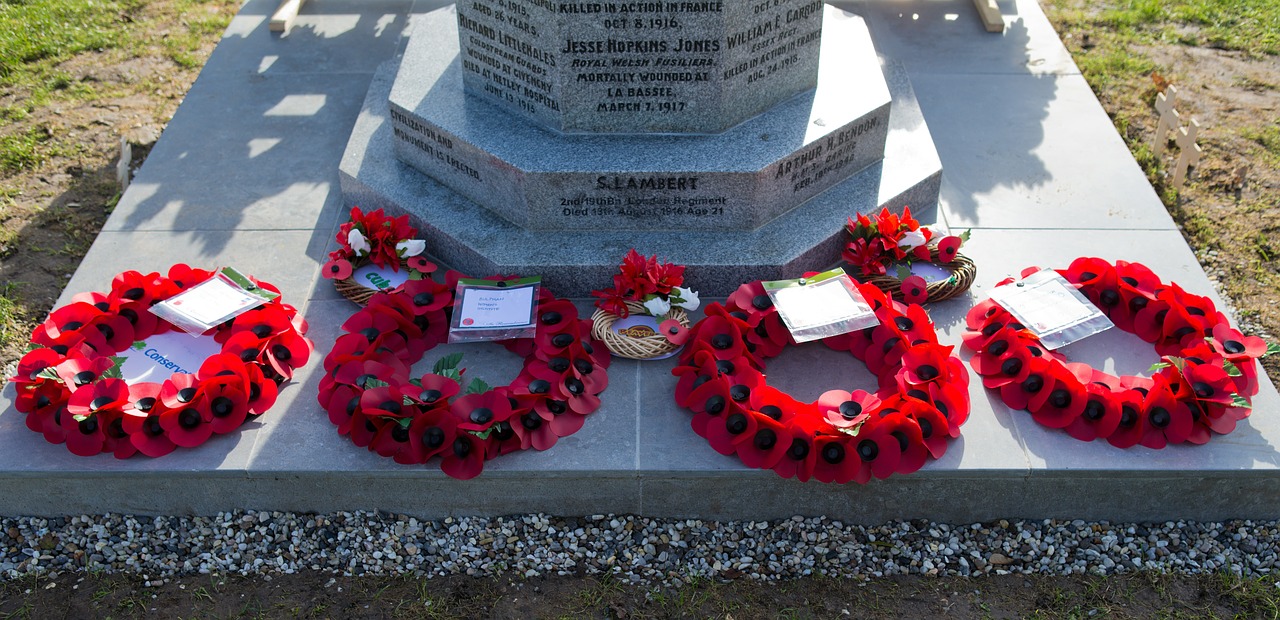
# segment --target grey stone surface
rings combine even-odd
[[[581,243],[581,232],[527,230],[493,214],[399,161],[390,144],[391,129],[385,106],[395,66],[384,67],[375,77],[340,166],[343,199],[348,203],[410,213],[428,241],[429,250],[442,261],[468,273],[539,273],[558,294],[585,297],[611,278],[621,257],[632,247],[689,266],[688,283],[709,295],[730,293],[741,281],[792,277],[811,269],[830,266],[838,260],[845,222],[855,213],[878,211],[883,205],[897,210],[908,204],[928,218],[937,199],[941,170],[928,127],[916,105],[909,80],[897,65],[889,62],[884,71],[893,101],[884,159],[754,231],[592,231],[590,243]]]
[[[1160,204],[1153,190],[1084,79],[1078,75],[985,75],[978,81],[971,75],[913,75],[911,80],[945,166],[941,207],[949,224],[956,227],[1055,229],[1130,228],[1174,230],[1173,221],[1162,208],[1139,208],[1138,203]]]
[[[632,135],[562,134],[544,129],[464,93],[462,85],[470,62],[467,49],[461,55],[450,45],[457,27],[450,8],[415,18],[413,33],[392,88],[389,107],[396,152],[400,159],[521,228],[551,230],[754,230],[883,157],[891,97],[862,18],[829,8],[817,89],[796,95],[728,131],[713,135]],[[584,101],[591,95],[575,93],[571,100]],[[463,40],[484,38],[464,31]]]
[[[369,75],[319,74],[260,75],[220,71],[216,84],[211,73],[207,79],[197,80],[174,119],[149,156],[103,229],[115,231],[147,230],[199,231],[328,229],[338,218],[339,202],[329,200],[338,190],[333,169],[341,158],[341,146],[363,99],[356,89],[368,83]],[[234,179],[212,172],[218,170],[236,170]]]
[[[885,55],[903,62],[912,76],[931,74],[1049,74],[1078,73],[1069,53],[1035,0],[1002,0],[998,3],[1004,16],[1005,28],[1002,33],[987,33],[971,3],[933,0],[854,0],[831,3],[866,17],[878,49]]]
[[[625,2],[614,0],[579,3],[554,3],[536,0],[476,0],[456,5],[463,74],[468,91],[516,114],[558,131],[598,133],[713,133],[722,131],[815,84],[824,7],[820,0],[772,0],[768,2]]]

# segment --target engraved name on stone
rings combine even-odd
[[[562,3],[539,0],[473,0],[458,4],[462,65],[470,88],[506,106],[558,127],[561,122],[567,129],[642,126],[647,122],[629,117],[657,118],[654,128],[714,126],[725,105],[726,91],[747,93],[799,66],[804,57],[815,58],[821,36],[822,0],[774,0],[741,4],[725,2],[608,2]]]

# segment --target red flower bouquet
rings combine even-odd
[[[410,279],[421,279],[423,275],[434,272],[437,267],[422,255],[426,248],[425,240],[415,239],[419,231],[410,225],[408,214],[393,218],[386,216],[381,208],[365,213],[357,206],[352,208],[349,221],[340,226],[336,239],[340,247],[329,254],[329,261],[322,267],[322,277],[335,280],[335,287],[346,297],[363,306],[377,290],[358,283],[353,279],[353,271],[367,264],[398,271],[403,267],[408,271]]]
[[[685,266],[660,262],[656,256],[646,258],[632,248],[624,258],[619,271],[613,278],[613,287],[594,291],[593,296],[600,298],[594,303],[599,310],[593,315],[594,327],[593,334],[617,355],[633,359],[652,359],[673,353],[683,341],[683,335],[689,324],[687,311],[697,310],[700,302],[697,292],[683,287]],[[645,325],[628,326],[625,330],[614,330],[615,323],[634,314],[656,317],[653,325],[661,324],[661,330]]]
[[[906,300],[915,303],[948,299],[968,289],[976,273],[973,263],[957,251],[968,238],[968,231],[960,235],[941,236],[927,227],[923,227],[911,216],[910,207],[905,207],[900,217],[885,208],[873,219],[859,213],[856,220],[850,219],[846,227],[851,239],[842,253],[843,259],[858,270],[862,279],[893,295],[895,299]],[[909,265],[914,262],[933,263],[950,272],[950,277],[925,284],[920,276],[912,276]],[[889,274],[890,266],[896,266],[893,276]]]

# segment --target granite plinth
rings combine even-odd
[[[717,133],[815,85],[823,18],[822,0],[771,0],[767,2],[627,2],[615,0],[581,3],[555,3],[531,0],[471,0],[456,7],[463,79],[468,91],[518,116],[565,133]]]
[[[339,168],[343,196],[346,204],[410,214],[436,259],[470,274],[537,273],[560,295],[585,297],[611,278],[621,258],[631,247],[688,266],[687,283],[707,295],[728,295],[742,281],[796,277],[807,270],[830,267],[838,258],[845,236],[843,227],[852,214],[907,207],[929,222],[939,195],[941,168],[928,128],[921,115],[905,73],[892,62],[884,70],[893,101],[883,159],[754,231],[594,231],[587,240],[581,231],[524,229],[493,213],[399,160],[392,146],[393,125],[387,115],[387,97],[396,68],[393,63],[383,67],[375,77]]]
[[[564,134],[544,129],[463,92],[466,58],[451,45],[457,29],[452,7],[417,18],[389,98],[392,139],[400,159],[519,227],[530,229],[583,230],[754,230],[883,157],[891,98],[866,27],[861,18],[829,8],[818,88],[793,97],[724,133],[713,135],[602,135]]]

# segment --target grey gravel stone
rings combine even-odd
[[[349,512],[321,515],[247,511],[204,517],[140,517],[113,514],[46,519],[37,517],[0,518],[0,530],[9,536],[0,546],[0,580],[70,569],[136,574],[156,585],[173,576],[228,573],[268,576],[310,570],[347,575],[539,575],[611,574],[632,583],[661,583],[676,587],[690,576],[776,580],[816,574],[861,580],[892,575],[1107,574],[1141,571],[1192,573],[1225,571],[1246,576],[1272,575],[1280,549],[1280,521],[1180,522],[1141,524],[1052,520],[981,523],[959,526],[922,521],[892,522],[876,526],[849,525],[824,518],[795,517],[774,522],[724,522],[643,518],[625,514],[562,519],[538,514],[499,518],[464,517],[425,522],[389,513]]]

